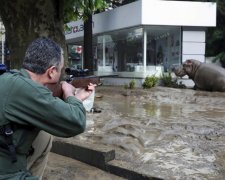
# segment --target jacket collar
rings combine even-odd
[[[23,68],[21,68],[19,72],[22,76],[27,78],[31,79],[27,71]]]

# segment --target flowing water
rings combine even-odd
[[[189,89],[177,89],[160,87],[156,87],[148,90],[136,89],[131,91],[118,87],[98,87],[95,102],[95,106],[101,108],[103,112],[94,114],[89,113],[88,115],[86,132],[75,138],[85,142],[90,142],[94,145],[106,145],[116,150],[116,159],[125,161],[136,165],[138,171],[147,174],[165,179],[199,179],[203,180],[216,179],[225,179],[225,93],[197,91]]]

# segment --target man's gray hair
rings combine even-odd
[[[26,51],[25,56],[22,67],[34,73],[38,74],[42,74],[46,72],[46,70],[52,66],[56,66],[57,70],[58,69],[62,62],[62,49],[57,43],[50,39],[45,37],[41,37],[33,41],[28,47]]]

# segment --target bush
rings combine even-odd
[[[160,78],[162,85],[168,87],[173,87],[175,82],[173,80],[171,74],[171,72],[167,73],[163,73],[161,77]]]
[[[134,79],[130,81],[129,84],[125,83],[124,86],[125,89],[134,89],[136,86],[136,81]]]
[[[176,78],[174,81],[171,75],[171,72],[168,73],[163,73],[161,77],[160,76],[161,85],[166,87],[181,88],[186,88],[186,86],[180,82],[180,83],[179,85]]]
[[[131,80],[129,84],[129,87],[130,89],[134,89],[136,85],[136,84],[135,80]]]
[[[158,80],[158,78],[154,75],[152,76],[147,76],[144,81],[142,85],[142,86],[144,89],[148,89],[154,87],[156,84]]]

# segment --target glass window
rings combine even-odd
[[[98,70],[102,68],[102,66],[104,70],[116,72],[119,71],[134,71],[136,65],[143,65],[143,29],[141,28],[133,28],[131,29],[127,29],[109,33],[99,36],[95,37],[94,40],[95,44],[93,45],[96,47],[95,56],[97,57],[98,65]]]
[[[163,26],[147,26],[143,27],[138,27],[127,29],[117,31],[108,33],[94,37],[94,55],[97,66],[98,71],[117,72],[143,72],[144,68],[144,49],[143,45],[144,39],[144,29],[147,33],[146,66],[160,66],[164,68],[164,71],[168,71],[172,64],[179,64],[181,56],[181,27]],[[147,67],[146,69],[152,69]]]
[[[181,29],[180,27],[158,26],[147,26],[149,27],[145,27],[145,29],[147,33],[147,58],[146,56],[147,61],[147,65],[160,65],[164,67],[164,72],[168,71],[173,64],[179,64],[181,57]]]
[[[82,68],[82,46],[78,45],[70,44],[68,46],[68,58],[69,66],[77,69]]]

